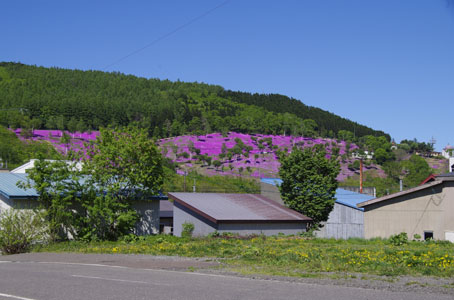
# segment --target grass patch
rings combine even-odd
[[[290,237],[283,236],[267,237],[259,236],[248,239],[211,237],[201,238],[181,238],[172,236],[158,235],[140,238],[135,240],[112,242],[92,242],[88,243],[75,241],[36,246],[32,251],[41,252],[111,253],[163,255],[193,257],[222,258],[226,268],[234,269],[241,273],[248,272],[259,274],[302,277],[308,274],[340,274],[355,273],[369,274],[393,277],[398,275],[449,277],[454,276],[454,245],[450,243],[436,242],[412,242],[399,246],[395,246],[383,239],[365,240],[357,239],[345,240],[323,239],[304,239],[296,236]]]

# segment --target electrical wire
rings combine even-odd
[[[134,51],[133,51],[126,55],[107,65],[103,68],[101,70],[105,70],[110,67],[117,64],[122,61],[152,46],[174,34],[188,26],[203,18],[218,9],[227,4],[231,0],[227,0],[208,10],[192,19],[185,23],[177,27],[171,31],[164,34],[142,47]]]

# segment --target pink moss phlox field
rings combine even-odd
[[[21,134],[22,130],[20,129],[13,130],[21,140],[45,141],[52,144],[60,153],[65,154],[71,150],[76,152],[81,151],[86,152],[84,143],[90,141],[95,140],[99,133],[98,131],[87,132],[83,133],[79,132],[71,133],[67,131],[55,130],[33,130],[31,137],[24,138]],[[70,140],[68,144],[62,144],[61,139],[64,133],[65,133],[69,136]]]
[[[222,165],[218,170],[213,167],[203,167],[206,174],[217,175],[225,175],[261,177],[277,177],[280,165],[276,154],[277,150],[290,152],[293,146],[310,147],[319,144],[324,144],[327,150],[327,157],[330,157],[330,153],[334,147],[338,147],[340,155],[346,154],[346,143],[342,141],[338,142],[334,139],[300,137],[276,135],[248,134],[231,132],[225,137],[218,132],[200,136],[188,135],[162,139],[158,141],[158,145],[163,149],[162,153],[188,171],[195,167],[195,153],[191,153],[191,146],[200,150],[200,154],[210,156],[212,161],[217,160],[221,161]],[[50,142],[60,153],[65,154],[70,150],[81,151],[86,155],[86,148],[84,143],[95,140],[99,134],[99,131],[71,133],[67,131],[55,130],[34,130],[29,140]],[[240,156],[233,155],[231,161],[227,158],[221,159],[222,145],[225,144],[228,150],[237,144],[235,139],[240,139],[246,146],[250,146],[249,157],[244,156],[245,151]],[[342,180],[356,173],[350,170],[347,166],[349,162],[341,163],[341,171],[337,180]],[[271,139],[273,148],[264,141],[264,148],[260,150],[258,141],[264,139]],[[69,144],[61,144],[61,138],[65,132],[70,138]],[[21,129],[14,131],[22,140],[26,139],[20,135]],[[350,144],[350,152],[358,148],[355,144]],[[185,171],[180,168],[176,172],[183,175]],[[190,157],[182,156],[185,151]]]
[[[277,150],[290,152],[293,146],[312,147],[318,144],[325,144],[328,153],[326,157],[330,157],[330,153],[334,147],[338,147],[340,155],[346,154],[346,143],[342,141],[338,143],[335,139],[330,139],[286,136],[277,135],[246,134],[230,132],[226,137],[219,133],[195,136],[189,135],[172,138],[167,138],[159,141],[159,146],[167,148],[166,156],[175,162],[182,163],[188,168],[193,167],[195,153],[190,153],[190,145],[200,150],[200,154],[209,156],[214,160],[218,160],[222,162],[223,169],[206,168],[205,173],[210,174],[231,175],[240,176],[239,170],[243,167],[243,175],[249,166],[250,170],[246,174],[253,177],[274,177],[278,176],[280,164],[276,155]],[[229,161],[227,158],[222,159],[218,156],[222,153],[222,146],[224,143],[227,149],[231,149],[237,144],[235,139],[239,139],[247,146],[253,147],[247,158],[244,154],[238,157],[234,155]],[[342,169],[338,179],[342,180],[349,176],[354,175],[354,172],[348,169],[347,164],[343,164]],[[271,138],[272,145],[278,147],[275,150],[265,143],[263,150],[259,149],[259,140]],[[175,155],[185,152],[191,155],[192,159]],[[349,151],[353,151],[359,147],[351,143]],[[233,165],[233,169],[229,168]],[[174,152],[176,148],[177,153]],[[257,159],[254,157],[258,155]]]

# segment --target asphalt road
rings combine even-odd
[[[81,263],[57,261],[52,262],[40,261],[7,261],[0,257],[0,299],[44,300],[61,299],[71,300],[76,299],[205,299],[312,299],[334,299],[338,300],[363,299],[409,299],[413,300],[424,299],[436,300],[441,299],[452,299],[452,295],[435,294],[431,295],[406,292],[395,292],[346,287],[279,281],[253,279],[221,275],[158,269],[147,269],[135,267],[106,265],[91,263]]]

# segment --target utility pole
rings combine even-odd
[[[360,192],[362,195],[363,191],[363,160],[364,159],[360,158]]]

